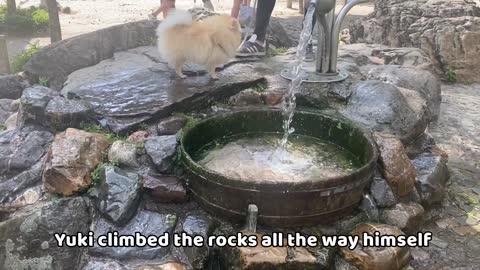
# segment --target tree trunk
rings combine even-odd
[[[49,23],[51,42],[52,43],[62,40],[61,32],[61,28],[59,18],[58,8],[56,0],[46,0],[49,17]]]
[[[11,72],[10,67],[10,66],[7,47],[5,35],[0,35],[0,74],[8,74]]]
[[[14,14],[16,11],[16,1],[14,0],[7,0],[7,10],[8,14]]]
[[[292,2],[294,1],[290,0],[288,0],[286,1],[287,5],[287,8],[292,8]]]

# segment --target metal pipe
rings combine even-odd
[[[346,4],[340,11],[336,18],[335,23],[333,27],[331,39],[331,50],[330,61],[329,72],[334,73],[336,73],[337,60],[338,56],[338,46],[339,42],[338,40],[340,32],[340,27],[349,11],[355,6],[361,3],[364,3],[369,1],[367,0],[351,0],[346,3]]]
[[[335,5],[336,1],[334,0],[317,0],[316,3],[316,14],[318,26],[318,40],[317,49],[316,70],[317,72],[324,73],[328,72],[330,59],[331,49],[331,43],[330,39],[331,35],[331,30],[333,25]]]

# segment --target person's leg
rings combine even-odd
[[[255,27],[253,34],[250,39],[243,43],[241,47],[238,51],[237,56],[245,57],[246,56],[262,56],[266,55],[265,40],[266,32],[274,6],[275,6],[276,0],[259,0],[257,6],[256,14]]]
[[[238,18],[240,10],[240,7],[242,3],[242,0],[234,0],[233,6],[231,10],[231,17],[236,18]]]
[[[163,0],[160,0],[160,7],[149,15],[150,20],[151,19],[155,19],[162,11],[163,7],[162,3],[163,5]]]
[[[171,8],[175,8],[175,0],[162,0],[162,10],[163,16],[165,19],[168,14],[168,12]]]
[[[256,18],[255,25],[254,33],[257,37],[257,40],[261,42],[265,42],[266,31],[269,24],[270,18],[274,8],[276,1],[277,0],[259,0],[257,6]]]

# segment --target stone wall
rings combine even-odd
[[[478,54],[480,50],[480,8],[478,1],[458,0],[377,0],[375,4],[375,11],[366,19],[354,21],[350,25],[350,30],[352,42],[378,43],[398,47],[415,47],[423,49],[431,58],[435,67],[435,71],[440,74],[456,72],[458,80],[471,82],[480,81],[479,71],[480,61]]]

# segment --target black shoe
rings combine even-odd
[[[306,52],[303,60],[306,62],[311,62],[315,60],[315,57],[313,49],[313,45],[312,43],[308,43],[306,48]]]
[[[265,46],[256,40],[257,36],[254,34],[249,40],[245,41],[242,45],[238,50],[236,54],[236,56],[242,57],[255,56],[265,56],[266,54]]]

